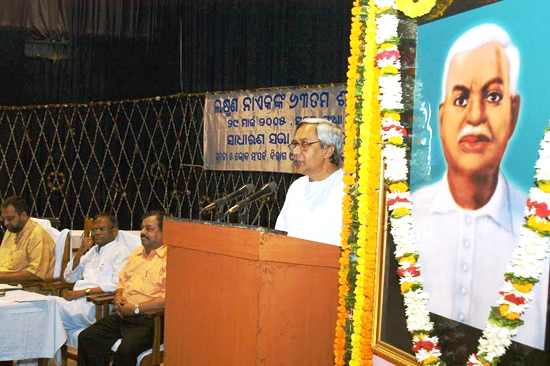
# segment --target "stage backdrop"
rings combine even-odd
[[[263,171],[292,172],[292,156],[287,146],[292,140],[296,124],[306,117],[325,118],[343,127],[345,111],[345,85],[314,88],[264,90],[256,92],[236,92],[225,94],[208,94],[205,99],[204,128],[205,169],[210,170]]]

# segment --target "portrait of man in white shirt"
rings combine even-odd
[[[518,241],[527,195],[507,179],[500,166],[504,154],[517,126],[522,98],[517,89],[520,67],[520,54],[507,32],[493,24],[484,24],[471,29],[458,38],[449,51],[444,69],[442,98],[439,107],[439,134],[447,169],[441,180],[416,190],[412,195],[414,227],[420,251],[419,263],[425,289],[430,295],[428,306],[430,312],[481,329],[486,327],[491,307],[496,305],[506,270]],[[535,298],[522,318],[526,323],[519,328],[514,341],[544,350],[546,322],[546,306],[548,294],[548,259],[546,269],[533,291]]]

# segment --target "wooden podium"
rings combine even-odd
[[[285,236],[268,229],[170,218],[163,223],[163,240],[168,245],[165,326],[165,366],[246,366],[261,365],[314,366],[333,365],[333,344],[337,314],[338,292],[338,276],[340,247]]]

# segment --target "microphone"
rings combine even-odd
[[[254,184],[250,183],[243,186],[237,190],[227,195],[216,200],[205,207],[201,209],[200,214],[202,214],[212,210],[217,207],[223,206],[227,203],[231,201],[252,193],[254,190]]]
[[[231,214],[237,211],[242,209],[247,206],[251,203],[262,198],[276,193],[277,188],[277,184],[275,182],[271,182],[266,184],[259,190],[247,197],[240,201],[229,209],[225,214]]]

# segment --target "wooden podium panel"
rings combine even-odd
[[[333,343],[337,314],[338,292],[339,247],[283,236],[262,228],[248,228],[197,221],[166,219],[163,225],[163,240],[168,245],[165,326],[165,365],[213,366],[292,365],[310,365],[314,366],[333,365]]]

